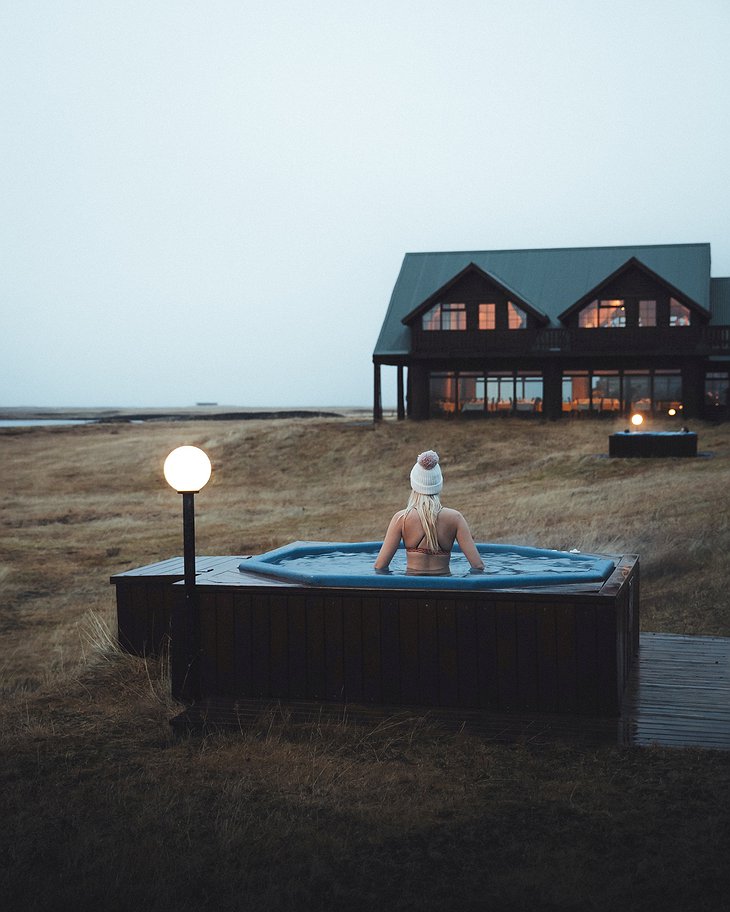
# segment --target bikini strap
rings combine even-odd
[[[406,517],[410,511],[407,507],[402,517],[401,537],[405,546],[405,521]],[[414,550],[420,547],[420,546],[426,537],[425,529],[419,541],[415,547],[410,549],[406,546],[406,550]]]

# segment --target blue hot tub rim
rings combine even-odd
[[[383,541],[351,542],[331,542],[297,541],[242,561],[239,565],[240,572],[257,574],[303,585],[336,588],[381,588],[485,590],[562,586],[569,584],[604,583],[615,569],[615,560],[602,555],[516,545],[477,542],[477,548],[484,553],[510,552],[529,557],[557,557],[586,565],[586,569],[562,573],[485,574],[477,572],[464,576],[415,575],[385,571],[359,575],[295,570],[277,564],[280,559],[334,551],[350,553],[367,551],[373,553],[373,561]],[[453,552],[460,553],[460,547],[455,542]]]

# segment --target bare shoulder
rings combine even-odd
[[[441,511],[441,515],[443,515],[444,519],[451,521],[456,522],[463,520],[463,515],[457,510],[451,508],[443,507]]]

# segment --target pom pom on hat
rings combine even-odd
[[[440,492],[443,485],[443,478],[439,463],[439,455],[434,451],[428,450],[418,456],[417,460],[410,473],[411,488],[418,493],[432,495]]]

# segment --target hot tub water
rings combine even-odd
[[[362,587],[450,588],[486,589],[560,585],[568,583],[602,582],[614,570],[614,562],[609,558],[594,555],[510,545],[478,543],[477,547],[485,564],[485,572],[472,571],[467,560],[456,544],[452,552],[449,573],[445,575],[431,574],[418,575],[406,571],[406,553],[404,548],[398,549],[387,572],[378,572],[372,567],[382,542],[334,543],[297,542],[242,562],[239,568],[246,573],[252,572],[310,585]]]

